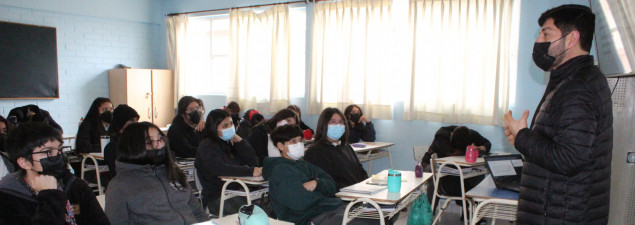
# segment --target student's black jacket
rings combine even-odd
[[[368,178],[368,174],[364,169],[351,146],[347,144],[334,146],[329,141],[320,141],[311,146],[305,153],[304,160],[313,164],[319,167],[331,176],[335,181],[337,190],[360,182]]]
[[[242,119],[244,120],[240,121],[239,125],[236,131],[236,134],[242,138],[246,138],[249,136],[252,126],[251,122],[248,120],[246,119]]]
[[[441,158],[449,156],[457,156],[465,155],[466,149],[462,149],[457,151],[450,146],[450,142],[451,134],[457,126],[446,126],[441,128],[436,132],[432,143],[422,159],[422,164],[429,164],[432,154],[437,153],[437,157]],[[481,152],[481,154],[485,154],[489,152],[491,148],[491,144],[489,140],[484,137],[474,130],[470,130],[471,136],[469,139],[477,146],[485,146],[487,150],[485,152]]]
[[[107,135],[107,132],[101,121],[98,121],[96,125],[94,122],[85,121],[80,124],[76,137],[76,152],[81,153],[101,152],[101,136]]]
[[[247,140],[253,148],[258,159],[258,165],[264,165],[264,158],[268,156],[268,144],[269,138],[268,134],[272,131],[266,123],[262,123],[251,128],[251,132],[247,138]]]
[[[206,138],[201,141],[196,154],[195,165],[200,182],[203,188],[202,193],[204,204],[220,197],[223,181],[217,176],[252,176],[254,168],[257,164],[257,159],[251,146],[246,140],[231,145],[230,143],[214,138]]]
[[[200,138],[200,132],[195,131],[193,127],[187,124],[185,120],[181,115],[177,115],[173,120],[171,126],[169,127],[168,134],[170,149],[174,152],[176,157],[185,158],[194,158],[196,155],[196,151],[199,144]]]
[[[349,143],[356,143],[361,141],[370,142],[374,142],[376,139],[375,134],[376,136],[376,134],[373,123],[372,122],[368,122],[360,126],[363,128],[359,129],[354,126],[349,126]]]
[[[113,178],[116,174],[116,162],[115,164],[117,157],[117,147],[120,134],[116,134],[111,136],[110,141],[105,147],[104,152],[104,160],[106,163],[109,169],[109,173]]]
[[[526,157],[523,165],[518,205],[518,215],[517,220],[519,224],[607,224],[609,220],[612,151],[613,143],[613,121],[611,92],[605,77],[594,63],[593,56],[583,55],[571,59],[552,71],[544,94],[537,108],[530,127],[522,129],[517,133],[514,144],[517,150]],[[615,210],[626,210],[619,208]]]
[[[35,195],[33,191],[28,187],[19,172],[9,174],[0,180],[0,224],[5,224],[18,225],[22,224],[45,225],[66,225],[65,217],[67,200],[73,205],[79,204],[79,214],[76,213],[75,218],[78,225],[82,225],[93,224],[97,225],[110,224],[109,221],[92,191],[85,182],[67,171],[62,180],[64,191],[58,190],[44,190]]]

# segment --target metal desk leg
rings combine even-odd
[[[225,182],[223,186],[221,191],[221,195],[219,213],[219,218],[223,217],[224,206],[224,202],[225,200],[236,196],[229,194],[226,195],[226,190],[228,185],[235,182],[240,184],[242,186],[246,193],[247,203],[249,205],[251,205],[251,198],[249,190],[247,186],[243,181],[237,179],[233,179]]]
[[[380,206],[377,203],[370,199],[366,198],[361,198],[349,203],[346,208],[344,214],[342,224],[345,225],[353,219],[349,220],[348,215],[351,208],[351,207],[360,202],[365,203],[363,202],[373,205],[378,212],[379,216],[380,225],[385,225],[385,218]]]
[[[90,171],[94,170],[96,173],[97,187],[98,191],[98,195],[102,195],[103,194],[103,190],[101,185],[100,176],[99,165],[96,159],[93,155],[87,154],[88,155],[84,155],[82,160],[81,163],[81,176],[80,176],[82,180],[86,180],[83,178],[85,177],[84,174],[86,171]],[[90,158],[93,162],[95,167],[94,169],[86,169],[85,166],[85,160]]]
[[[389,148],[385,148],[387,149],[390,163],[390,168],[393,169],[395,168],[393,168],[392,157],[390,147],[387,147]]]

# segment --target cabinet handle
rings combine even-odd
[[[148,119],[152,119],[151,116],[151,107],[148,107],[148,111],[147,109],[148,115]]]
[[[156,106],[154,108],[154,118],[157,119],[158,117],[158,110]]]

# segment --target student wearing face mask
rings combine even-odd
[[[176,165],[173,158],[168,149],[167,137],[162,133],[156,125],[148,122],[131,123],[124,130],[119,140],[117,162],[118,174],[110,183],[106,193],[106,213],[112,224],[191,224],[209,220],[209,216],[203,210],[200,203],[193,193],[187,182],[184,174]]]
[[[204,106],[202,105],[202,101],[191,96],[184,96],[179,100],[178,105],[177,114],[173,120],[168,132],[168,136],[170,141],[170,148],[174,152],[176,157],[187,158],[194,158],[196,155],[196,150],[199,144],[201,136],[201,132],[197,128],[204,114]]]
[[[110,177],[114,177],[116,174],[116,166],[115,162],[117,157],[117,149],[119,138],[123,131],[125,127],[132,123],[138,122],[140,116],[134,109],[124,104],[119,104],[113,113],[113,121],[109,127],[110,141],[105,147],[104,152],[104,159],[108,165]],[[104,184],[108,184],[105,181]]]
[[[271,138],[275,146],[280,151],[281,157],[269,157],[265,159],[265,165],[263,171],[263,178],[269,181],[269,194],[278,219],[301,225],[308,224],[323,225],[340,224],[343,218],[346,205],[338,198],[334,196],[336,192],[336,184],[332,177],[319,167],[302,159],[304,153],[303,132],[298,125],[285,125],[272,130]],[[379,224],[379,220],[363,219],[355,219],[347,224]]]
[[[9,123],[4,117],[0,116],[0,178],[1,178],[7,174],[15,171],[15,166],[8,157],[8,153],[5,150],[6,139],[7,133],[9,129],[8,127]]]
[[[113,117],[113,104],[109,98],[98,97],[93,102],[79,127],[76,137],[76,151],[80,153],[101,152],[101,136],[108,136],[107,131]]]
[[[68,171],[66,159],[62,152],[62,134],[48,124],[27,122],[12,130],[9,135],[10,143],[8,147],[10,158],[19,165],[18,171],[7,175],[0,180],[0,224],[110,224],[90,187],[82,180],[76,177]]]
[[[349,143],[354,143],[362,141],[369,142],[375,141],[375,131],[373,123],[364,115],[360,107],[354,104],[346,107],[344,113],[344,114],[348,120],[347,124],[349,128]]]
[[[368,176],[348,141],[349,131],[347,125],[347,121],[341,111],[335,108],[325,108],[319,118],[316,133],[314,137],[315,143],[305,153],[305,160],[314,164],[326,171],[335,180],[337,189],[355,184],[368,178]]]
[[[196,154],[195,165],[198,177],[202,186],[203,205],[207,206],[212,214],[219,215],[219,209],[221,190],[224,182],[218,176],[261,176],[262,167],[257,167],[258,160],[252,147],[247,141],[236,135],[231,116],[225,110],[217,109],[210,112],[208,116],[204,131],[204,137],[199,146]],[[246,204],[246,200],[242,197],[238,198],[232,198],[225,201],[224,210],[224,215],[230,215],[238,212],[239,207]],[[239,185],[235,184],[228,187],[235,190]]]
[[[259,159],[259,165],[263,165],[264,159],[266,157],[279,157],[280,155],[279,151],[275,147],[271,141],[269,135],[274,128],[288,124],[292,125],[297,124],[298,119],[297,115],[294,111],[287,109],[282,109],[275,114],[271,119],[267,120],[256,125],[252,128],[251,132],[247,138],[247,140],[253,147]]]

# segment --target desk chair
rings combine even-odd
[[[80,166],[81,172],[81,176],[80,176],[82,180],[85,180],[85,172],[90,171],[95,171],[96,175],[96,180],[97,184],[92,183],[88,183],[89,187],[91,187],[91,189],[96,187],[98,195],[103,195],[103,188],[101,184],[99,165],[96,158],[93,155],[89,154],[85,154],[81,162],[81,168]],[[94,164],[94,168],[85,167],[87,166],[85,163],[87,159],[88,159],[92,160]]]
[[[492,218],[492,225],[494,225],[496,219],[502,219],[512,221],[516,220],[517,207],[518,201],[514,200],[500,199],[489,199],[480,203],[476,208],[472,217],[471,222],[472,225],[476,225],[478,221],[485,217],[488,218]]]
[[[235,197],[241,196],[246,197],[247,201],[247,205],[251,205],[252,200],[256,200],[262,198],[266,192],[268,194],[268,187],[253,191],[250,191],[246,183],[239,179],[235,179],[226,180],[223,186],[221,191],[221,195],[219,211],[219,218],[222,218],[224,213],[224,204],[225,200]],[[237,183],[241,185],[244,191],[228,190],[227,188],[230,183]]]
[[[472,204],[471,200],[465,197],[464,175],[460,166],[453,162],[446,162],[441,165],[437,168],[436,165],[437,154],[436,153],[431,156],[430,165],[433,175],[434,187],[434,192],[432,201],[431,206],[433,214],[435,211],[436,202],[437,198],[441,199],[442,198],[446,200],[439,209],[439,211],[433,220],[432,224],[436,224],[440,220],[442,212],[446,209],[453,200],[458,200],[463,201],[462,211],[463,211],[464,224],[467,225],[468,223],[467,212],[468,208],[472,212]],[[461,188],[462,196],[452,196],[444,195],[439,193],[439,182],[441,177],[448,175],[449,174],[442,174],[441,172],[444,166],[454,165],[458,169],[461,182]],[[466,201],[470,206],[466,208]]]
[[[105,205],[106,207],[105,203],[106,205],[105,195],[100,195],[96,196],[96,198],[98,201],[103,211],[104,209],[105,211]]]
[[[428,150],[429,149],[429,145],[425,145],[427,146],[417,146],[413,147],[413,153],[414,159],[417,163],[421,161],[423,157]]]

